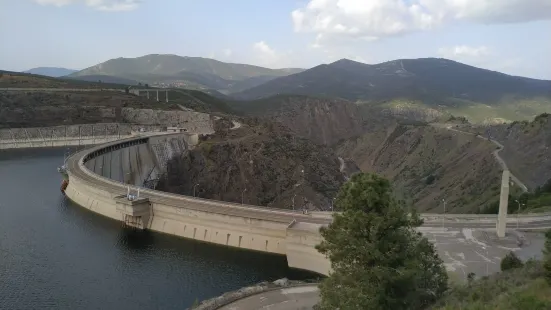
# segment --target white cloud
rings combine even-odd
[[[260,53],[263,57],[273,58],[273,57],[277,56],[275,51],[270,47],[264,41],[261,41],[254,43],[253,48],[256,52]]]
[[[478,58],[485,57],[490,55],[490,50],[488,47],[484,46],[473,47],[464,45],[458,45],[460,46],[448,47],[439,48],[438,53],[439,55],[445,58],[455,59],[474,58]]]
[[[439,25],[459,21],[466,21],[480,23],[516,23],[537,20],[551,19],[551,0],[310,0],[305,7],[295,10],[291,14],[294,26],[295,32],[309,32],[317,34],[317,39],[315,44],[319,45],[322,38],[333,37],[365,38],[372,40],[377,38],[401,35],[417,31],[429,30]]]
[[[511,56],[506,56],[496,52],[492,49],[486,46],[475,46],[459,45],[457,46],[439,48],[437,52],[439,56],[475,66],[506,73],[515,74],[514,72],[521,72],[527,74],[524,70],[526,66],[525,62],[518,58],[508,58]]]
[[[65,6],[71,4],[82,3],[91,8],[96,10],[105,11],[128,11],[136,9],[139,5],[141,1],[139,0],[35,0],[33,1],[41,5],[53,5],[59,7]]]
[[[222,52],[225,57],[229,57],[232,56],[233,52],[231,49],[227,48],[222,51]]]
[[[253,44],[253,50],[256,56],[258,63],[262,65],[271,67],[277,64],[281,59],[282,55],[280,55],[265,42],[264,41],[260,41]]]

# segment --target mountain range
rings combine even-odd
[[[395,115],[403,115],[423,121],[432,121],[453,116],[463,116],[476,123],[491,123],[527,119],[531,119],[538,114],[551,111],[551,81],[514,76],[471,66],[447,59],[436,58],[402,59],[372,65],[344,59],[328,64],[322,64],[307,70],[298,68],[272,69],[245,64],[227,63],[207,58],[152,54],[140,57],[113,59],[71,74],[67,78],[82,80],[135,85],[141,83],[156,87],[186,88],[200,90],[227,101],[261,100],[278,95],[300,95],[343,99],[366,107],[361,111],[369,111],[373,109],[386,110]]]
[[[197,57],[185,57],[174,55],[163,55],[153,54],[135,58],[122,58],[112,59],[105,62],[74,73],[68,77],[84,79],[89,76],[109,76],[137,81],[141,83],[147,83],[154,86],[179,87],[202,89],[213,89],[223,93],[229,93],[244,90],[264,83],[275,78],[303,71],[303,69],[290,68],[284,69],[271,69],[245,64],[226,63],[212,59]]]
[[[38,68],[34,68],[24,71],[24,73],[27,73],[40,75],[52,77],[60,77],[68,75],[78,71],[78,70],[69,69],[65,68],[57,67],[36,67]]]

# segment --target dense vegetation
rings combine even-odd
[[[536,188],[533,192],[529,192],[518,194],[510,194],[508,200],[508,213],[534,213],[551,211],[551,178],[543,185]],[[499,200],[497,200],[483,208],[480,213],[487,214],[497,214],[499,211]]]

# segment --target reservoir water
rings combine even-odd
[[[312,277],[309,273],[288,269],[285,257],[275,256],[200,243],[180,238],[155,233],[139,232],[123,229],[119,222],[102,217],[77,206],[66,200],[59,190],[61,178],[56,169],[63,161],[63,149],[0,150],[0,309],[185,309],[196,300],[202,300],[255,283],[286,277],[297,279]]]

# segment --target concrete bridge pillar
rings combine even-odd
[[[158,103],[159,101],[159,92],[157,89],[156,94],[156,99]]]
[[[508,208],[509,188],[510,173],[509,170],[504,170],[502,176],[502,180],[500,196],[500,201],[498,218],[496,228],[498,237],[501,238],[505,237]]]
[[[168,97],[168,91],[167,89],[165,97],[166,101],[167,104],[169,102]]]

